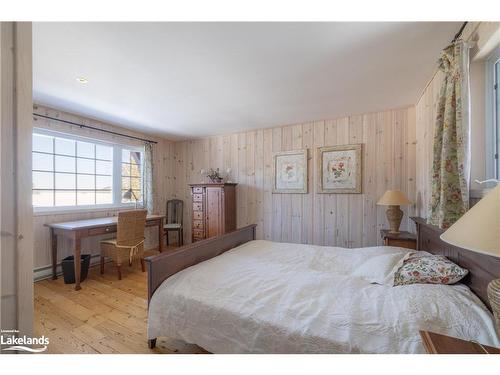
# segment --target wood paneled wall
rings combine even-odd
[[[32,336],[33,328],[33,284],[31,274],[33,267],[33,241],[31,189],[32,184],[31,161],[31,139],[32,127],[31,118],[32,96],[32,27],[30,22],[0,22],[0,233],[0,327],[7,330],[19,330],[16,334],[2,333],[6,336]]]
[[[183,199],[186,206],[184,218],[186,244],[190,242],[191,216],[189,183],[201,182],[200,169],[218,168],[224,171],[228,168],[232,170],[230,180],[239,184],[237,188],[237,227],[257,222],[257,238],[279,241],[350,247],[357,247],[381,244],[379,229],[386,228],[385,207],[376,206],[377,199],[388,189],[399,189],[405,192],[411,200],[415,201],[416,149],[415,107],[381,112],[352,116],[331,120],[323,120],[179,142],[173,142],[159,138],[154,138],[158,143],[154,148],[155,212],[164,213],[166,200],[175,197]],[[317,174],[316,151],[319,146],[363,143],[363,194],[317,194]],[[272,194],[272,154],[276,151],[302,149],[309,149],[309,165],[308,194]],[[45,223],[116,215],[116,210],[91,212],[34,215],[35,255],[35,269],[50,266],[50,239]],[[82,123],[139,136],[143,135],[94,120],[38,106],[37,112]],[[82,251],[93,254],[99,253],[99,237],[83,240]],[[34,125],[49,128],[63,130],[60,123],[37,119]],[[71,253],[71,243],[62,239],[60,244],[59,260]],[[405,215],[401,228],[414,230],[408,218],[413,213],[413,207],[404,207]],[[156,247],[156,235],[150,232],[148,246]]]
[[[34,112],[95,127],[153,140],[159,142],[153,146],[153,153],[154,213],[165,213],[166,201],[172,196],[174,180],[173,173],[173,143],[168,140],[139,133],[88,118],[71,114],[42,106],[36,104]],[[34,253],[35,257],[34,263],[35,269],[46,268],[48,269],[51,263],[50,259],[50,238],[48,229],[43,224],[50,223],[110,216],[116,215],[118,209],[102,210],[87,212],[77,212],[46,214],[35,214],[33,218],[35,241]],[[34,117],[33,120],[34,126],[76,134],[122,143],[139,145],[141,142],[127,140],[127,138],[115,136],[109,136],[103,133],[85,129],[80,129],[55,121]],[[100,250],[99,245],[100,236],[82,240],[82,253],[98,254]],[[59,239],[58,261],[71,254],[72,245],[69,240]],[[156,228],[147,228],[146,239],[146,248],[154,248],[158,246]]]
[[[174,143],[174,194],[186,203],[184,222],[185,243],[190,241],[191,221],[190,194],[188,184],[202,181],[200,170],[209,168],[232,169],[230,180],[239,184],[237,188],[237,227],[257,223],[257,238],[277,241],[349,247],[357,247],[381,244],[379,229],[386,228],[385,207],[376,206],[377,199],[388,189],[399,189],[405,192],[412,201],[415,197],[415,168],[416,146],[415,107],[346,117],[332,120],[318,121],[179,142]],[[363,194],[317,194],[316,149],[321,146],[363,143]],[[276,151],[303,149],[309,149],[309,165],[308,194],[272,194],[272,154]],[[413,207],[406,207],[402,229],[414,230],[408,219],[409,214],[413,214]]]

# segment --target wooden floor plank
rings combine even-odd
[[[122,280],[117,280],[116,271],[111,262],[106,264],[105,274],[101,276],[98,266],[90,267],[88,278],[82,284],[82,290],[74,291],[74,284],[64,284],[62,277],[55,280],[43,280],[35,283],[35,319],[34,326],[36,335],[49,337],[50,342],[46,353],[121,353],[126,354],[141,353],[163,353],[168,354],[181,353],[194,354],[207,352],[198,346],[167,338],[158,338],[156,349],[149,349],[147,345],[147,274],[143,272],[135,261],[132,267],[124,267]]]
[[[48,346],[48,353],[69,353],[76,354],[99,353],[86,343],[82,341],[71,333],[72,330],[67,327],[62,320],[54,319],[55,315],[41,314],[37,320],[37,315],[35,315],[35,319],[34,326],[37,336],[44,336],[49,338],[50,342]]]

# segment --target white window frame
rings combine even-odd
[[[499,164],[500,150],[500,125],[498,122],[498,115],[495,100],[495,89],[497,93],[500,88],[498,84],[500,81],[500,77],[495,77],[495,64],[500,61],[500,48],[496,48],[485,61],[485,87],[486,91],[485,96],[485,121],[486,125],[485,144],[486,179],[500,179],[500,168]]]
[[[122,203],[121,181],[122,155],[122,149],[141,152],[141,201],[137,202],[137,207],[144,208],[143,200],[144,194],[144,147],[108,142],[96,139],[91,137],[87,137],[40,128],[33,128],[33,134],[38,134],[67,139],[92,143],[110,147],[113,147],[113,186],[112,191],[114,203],[110,204],[81,205],[77,206],[46,206],[48,207],[33,206],[33,213],[38,216],[47,214],[79,212],[104,211],[110,211],[119,209],[134,208],[136,204],[135,202],[129,203]]]

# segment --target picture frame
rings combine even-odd
[[[362,193],[362,144],[348,144],[344,145],[319,147],[317,156],[318,164],[318,192],[326,194],[358,194]]]
[[[301,150],[285,151],[277,152],[273,153],[273,186],[272,193],[290,193],[307,194],[308,190],[308,152],[306,148]]]

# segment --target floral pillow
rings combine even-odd
[[[415,254],[406,259],[403,264],[396,272],[394,276],[394,286],[416,284],[455,284],[468,274],[468,270],[457,265],[443,256],[437,255],[427,255]]]

